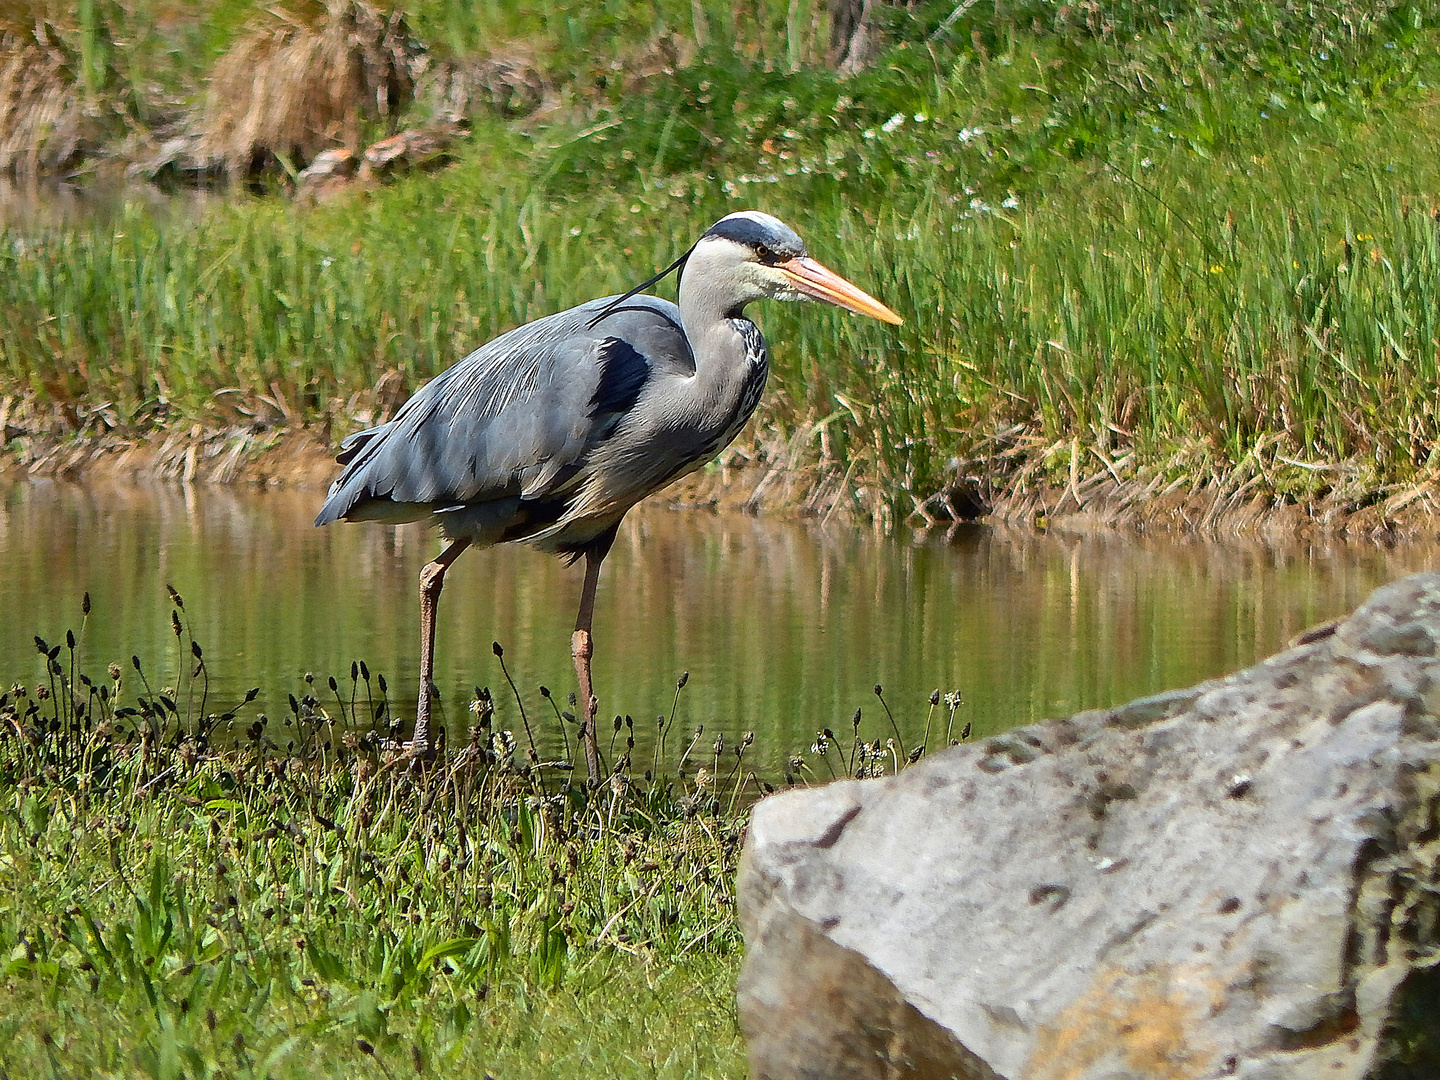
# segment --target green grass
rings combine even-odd
[[[36,645],[47,656],[48,681],[0,694],[0,988],[0,1069],[11,1075],[338,1077],[377,1075],[556,1077],[603,1072],[619,1076],[710,1077],[741,1073],[732,995],[740,942],[734,915],[734,871],[745,814],[738,789],[719,791],[704,770],[657,780],[615,760],[616,779],[595,789],[570,782],[568,770],[531,754],[529,733],[494,730],[488,694],[477,696],[469,742],[423,773],[373,748],[374,734],[391,728],[384,684],[357,667],[343,691],[337,683],[292,704],[294,725],[273,725],[263,716],[207,713],[208,672],[175,597],[176,640],[192,662],[173,686],[153,686],[139,659],[96,680],[76,670],[76,639]]]
[[[573,718],[548,699],[548,714],[521,713],[515,730],[502,729],[489,691],[476,688],[468,738],[425,769],[379,744],[399,732],[383,679],[356,663],[347,677],[314,680],[279,722],[253,711],[254,690],[232,711],[214,714],[208,663],[178,594],[170,590],[177,673],[165,684],[137,657],[94,678],[80,669],[86,624],[55,645],[36,637],[45,675],[36,686],[12,685],[0,697],[0,1075],[24,1076],[285,1077],[427,1076],[712,1078],[744,1074],[733,991],[741,954],[734,879],[751,799],[769,787],[754,776],[749,735],[736,745],[670,730],[667,751],[638,752],[622,723],[600,744],[607,777],[596,786],[575,779],[568,761],[580,757]],[[789,759],[785,783],[892,774],[925,754],[926,746],[906,748],[892,717],[893,740],[861,741],[859,711],[846,740],[819,733],[809,755]],[[933,696],[923,738],[939,747],[970,736],[955,724],[959,698]],[[559,760],[546,758],[543,746],[565,746]]]
[[[89,992],[84,982],[56,992],[43,987],[43,979],[11,975],[4,997],[7,1019],[0,1023],[0,1065],[15,1076],[347,1078],[396,1076],[554,1078],[597,1075],[643,1078],[712,1078],[745,1076],[743,1050],[734,1017],[733,988],[737,964],[712,958],[651,966],[623,957],[606,957],[570,987],[534,990],[518,983],[491,987],[485,995],[438,993],[411,1009],[395,1009],[381,997],[317,981],[314,988],[261,976],[265,1001],[256,1003],[257,992],[234,994],[235,981],[250,989],[244,976],[217,988],[217,993],[175,998],[158,1010],[140,990],[116,997]],[[183,993],[188,987],[170,970],[151,980],[157,993]],[[213,1028],[203,1002],[218,996]]]
[[[505,327],[632,283],[672,258],[723,212],[758,205],[793,223],[818,255],[907,315],[899,332],[816,308],[756,308],[774,346],[774,377],[759,429],[799,438],[813,461],[880,485],[902,515],[970,469],[1012,485],[1084,471],[1253,481],[1289,500],[1347,491],[1360,503],[1429,475],[1439,435],[1434,414],[1437,252],[1434,82],[1440,78],[1432,7],[1263,4],[1233,0],[1183,12],[1112,3],[1079,17],[1043,3],[976,9],[932,41],[949,4],[927,4],[895,27],[898,43],[875,69],[843,82],[815,65],[788,70],[774,18],[745,26],[767,48],[710,40],[689,67],[617,90],[576,69],[562,83],[571,105],[542,125],[511,127],[483,119],[457,167],[313,208],[273,199],[243,201],[163,224],[138,211],[88,230],[6,237],[0,247],[0,386],[57,406],[73,427],[105,403],[103,423],[135,428],[264,417],[325,423],[336,436],[374,412],[365,391],[391,370],[412,388]],[[503,28],[561,64],[627,53],[662,28],[693,34],[689,5],[642,19],[636,6],[555,3],[507,18]],[[460,50],[493,31],[494,5],[467,24],[454,6],[419,6],[414,22]]]

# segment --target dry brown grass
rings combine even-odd
[[[530,115],[539,110],[553,93],[533,58],[524,50],[517,48],[507,53],[432,64],[420,79],[417,95],[429,101],[438,117],[464,121],[483,109],[508,119]]]
[[[249,26],[216,66],[211,79],[202,121],[202,156],[220,162],[232,177],[250,175],[275,158],[298,169],[328,147],[357,144],[366,121],[393,119],[414,94],[413,64],[420,51],[398,10],[386,13],[364,0],[319,1],[273,8]]]
[[[0,172],[26,177],[67,172],[98,146],[102,130],[98,119],[76,77],[77,65],[73,50],[64,42],[54,23],[25,4],[0,4]]]

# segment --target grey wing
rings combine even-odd
[[[346,467],[333,485],[315,523],[323,526],[376,501],[444,508],[507,499],[553,501],[580,482],[588,455],[611,435],[657,367],[693,364],[674,305],[651,297],[637,297],[596,323],[609,297],[541,319],[496,338],[450,368],[417,392],[389,423],[349,436],[338,459]]]

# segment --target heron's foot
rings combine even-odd
[[[374,745],[387,764],[407,763],[416,768],[431,766],[443,757],[438,744],[408,740],[396,737],[379,736],[375,738]]]
[[[406,743],[401,756],[408,760],[411,769],[425,769],[433,765],[444,757],[438,742],[431,742],[427,739],[422,741],[413,739]]]
[[[413,773],[420,773],[428,771],[442,763],[444,757],[437,745],[428,746],[411,744],[406,749],[400,760],[404,762]]]

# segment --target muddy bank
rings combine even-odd
[[[221,483],[324,488],[334,470],[333,449],[320,428],[252,425],[208,429],[198,424],[158,431],[148,436],[110,433],[63,436],[29,432],[19,434],[0,417],[0,427],[4,427],[5,445],[0,454],[0,481],[42,477],[101,484],[116,479],[206,484]]]
[[[1016,468],[1013,458],[987,475],[971,475],[924,499],[912,498],[913,512],[897,514],[891,493],[855,471],[823,466],[782,438],[754,435],[729,447],[712,466],[674,484],[655,498],[678,506],[895,526],[943,529],[970,522],[1075,532],[1118,530],[1286,540],[1325,536],[1387,542],[1440,537],[1440,476],[1405,487],[1376,492],[1335,490],[1309,500],[1286,496],[1239,473],[1169,480],[1164,472],[1109,470],[1077,483],[1036,481],[1034,469]],[[97,423],[82,425],[81,434],[12,419],[0,402],[0,482],[42,477],[93,483],[142,480],[191,484],[241,484],[323,490],[334,476],[337,435],[324,423],[254,424],[217,427],[190,424],[143,435],[121,435]]]

